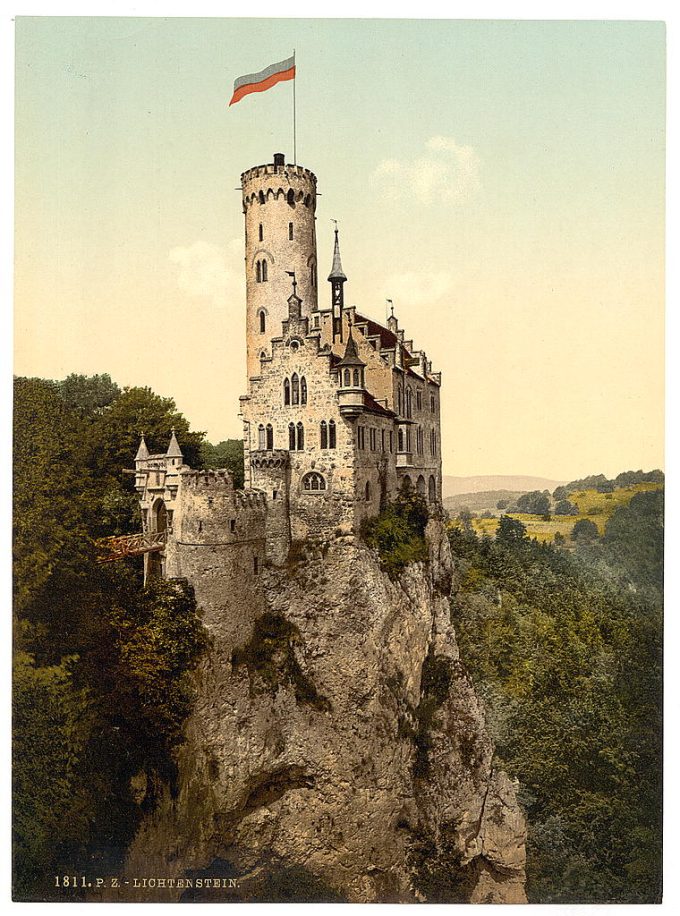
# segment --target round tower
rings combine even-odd
[[[290,277],[287,272],[295,272],[298,294],[302,300],[302,316],[308,316],[318,308],[317,291],[317,260],[315,226],[316,190],[316,175],[299,165],[286,164],[283,154],[274,154],[274,163],[251,168],[241,175],[243,208],[245,219],[245,258],[247,314],[247,364],[248,378],[260,375],[260,354],[271,355],[271,339],[281,335],[281,323],[287,316],[287,299],[290,293]]]

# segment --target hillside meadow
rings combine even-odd
[[[616,509],[629,504],[632,498],[638,493],[661,489],[663,485],[658,483],[641,483],[617,488],[611,493],[601,493],[594,489],[585,489],[570,493],[569,500],[577,506],[579,511],[578,515],[563,516],[551,514],[549,519],[534,514],[503,512],[497,509],[498,517],[488,518],[472,518],[471,523],[474,532],[479,535],[495,535],[501,514],[507,514],[525,525],[529,538],[535,538],[540,542],[552,542],[558,532],[568,540],[575,524],[582,519],[588,519],[596,524],[600,537],[604,534],[607,522]]]

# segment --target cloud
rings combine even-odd
[[[386,159],[379,163],[370,178],[371,184],[379,189],[386,198],[393,200],[403,200],[414,196],[421,203],[428,204],[438,200],[453,202],[469,197],[481,188],[479,156],[472,147],[459,145],[452,137],[432,136],[425,144],[426,152],[412,161]]]
[[[429,273],[412,271],[391,275],[388,279],[386,296],[392,296],[397,304],[401,302],[410,306],[428,306],[437,302],[450,293],[453,287],[453,278],[451,274],[445,271]]]
[[[211,243],[199,240],[186,247],[174,247],[169,253],[169,261],[177,267],[177,283],[179,288],[190,296],[207,298],[218,304],[224,305],[229,298],[245,296],[242,260],[242,240],[234,239],[229,242],[225,249]]]

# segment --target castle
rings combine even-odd
[[[241,397],[246,488],[235,491],[228,471],[196,471],[186,466],[174,430],[166,454],[149,454],[143,436],[135,460],[135,486],[139,495],[144,533],[155,537],[159,550],[145,554],[145,575],[186,576],[201,562],[218,566],[225,551],[241,569],[257,573],[261,562],[284,563],[292,542],[357,530],[363,519],[375,515],[403,487],[412,487],[434,505],[441,502],[440,372],[434,372],[424,350],[416,350],[392,314],[384,326],[344,303],[344,274],[336,226],[330,277],[330,302],[319,305],[315,219],[317,176],[299,165],[286,164],[282,154],[275,154],[273,163],[251,168],[240,176],[245,227],[247,393]]]

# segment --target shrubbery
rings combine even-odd
[[[428,509],[426,499],[410,488],[403,489],[395,500],[387,504],[378,516],[364,520],[361,529],[361,535],[366,544],[378,550],[382,566],[391,578],[396,578],[409,563],[427,561],[428,553],[424,535],[428,519]]]

